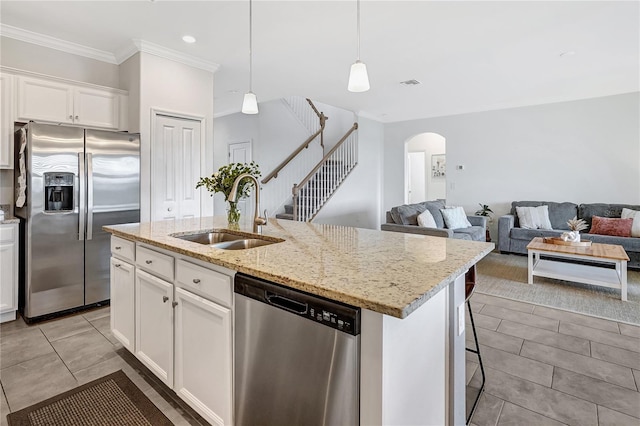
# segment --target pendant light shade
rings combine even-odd
[[[242,113],[247,114],[257,114],[259,113],[256,95],[252,92],[249,92],[244,95],[244,98],[242,108]]]
[[[348,86],[348,90],[352,92],[364,92],[370,90],[370,85],[366,65],[360,61],[360,0],[357,0],[357,61],[351,65]]]
[[[366,65],[362,61],[357,60],[354,64],[351,65],[350,76],[349,74],[348,90],[351,92],[364,92],[370,89],[370,87]]]
[[[249,91],[244,96],[242,108],[242,113],[247,114],[257,114],[259,113],[256,95],[252,91],[252,0],[249,0]]]

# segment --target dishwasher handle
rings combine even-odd
[[[265,298],[268,303],[290,312],[300,315],[305,315],[308,311],[308,304],[299,302],[265,290]]]

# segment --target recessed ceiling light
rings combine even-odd
[[[196,40],[195,37],[188,35],[186,35],[182,37],[182,40],[187,43],[195,43]]]
[[[408,80],[400,82],[400,84],[405,85],[417,85],[421,84],[421,82],[415,79],[411,79],[409,80]]]
[[[560,55],[558,56],[563,57],[572,56],[576,54],[576,52],[574,51],[567,51],[560,53]]]

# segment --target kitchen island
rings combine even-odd
[[[176,262],[189,262],[196,267],[206,266],[231,277],[238,272],[357,307],[362,308],[360,346],[360,424],[464,424],[464,273],[494,248],[493,244],[327,225],[272,220],[264,229],[260,238],[281,242],[244,250],[223,250],[181,239],[176,237],[203,231],[228,229],[225,217],[209,217],[184,220],[110,226],[104,229],[113,234],[112,251],[119,266],[116,248],[128,242],[136,246],[123,249],[134,250],[128,258],[144,274],[165,268],[163,277],[167,284],[173,280],[173,262],[170,271],[162,259],[145,257],[155,250],[161,255],[171,255]],[[225,294],[213,298],[221,303],[232,333],[233,296]],[[125,346],[144,362],[145,355],[137,353],[139,314],[136,314],[135,337],[127,338]],[[214,423],[229,424],[233,420],[227,408],[224,415],[215,410],[206,418]],[[252,226],[248,223],[228,232],[250,235]],[[135,306],[145,308],[144,295],[136,289]],[[119,300],[112,289],[112,314],[120,311]],[[165,375],[166,383],[180,394],[171,377]],[[183,290],[179,286],[180,264],[176,273],[176,293]],[[231,353],[219,361],[230,365]],[[111,320],[115,336],[120,339],[117,328]],[[168,289],[164,301],[174,298]],[[155,360],[145,359],[148,366],[157,364]],[[117,272],[112,267],[112,287]]]

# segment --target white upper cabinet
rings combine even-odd
[[[123,118],[127,116],[126,106],[128,102],[128,96],[115,89],[89,87],[81,85],[28,76],[18,76],[17,119],[22,121],[35,120],[66,124],[72,124],[100,128],[126,130],[127,123]]]
[[[18,77],[18,106],[17,119],[27,121],[32,119],[62,123],[73,124],[73,86],[66,84],[28,77]]]
[[[13,126],[14,106],[13,102],[14,96],[13,84],[14,80],[12,75],[3,73],[0,76],[0,169],[6,168],[13,169]]]

